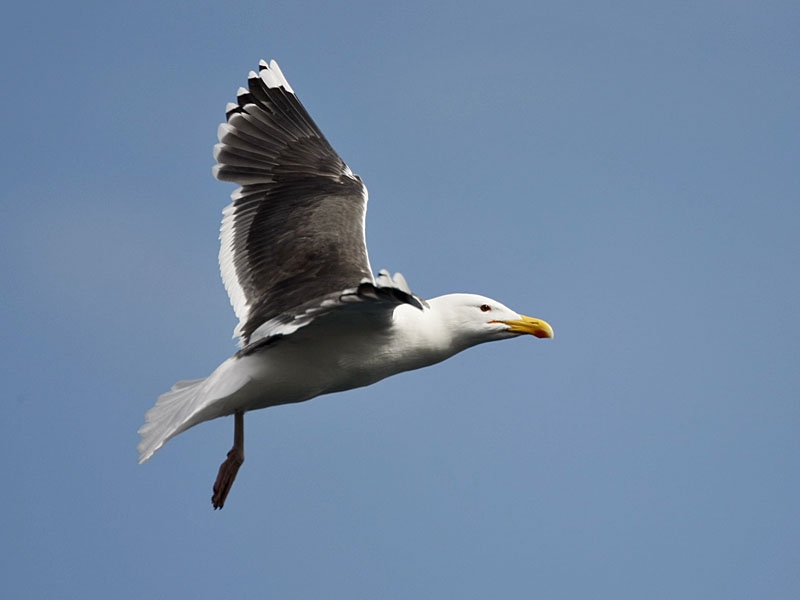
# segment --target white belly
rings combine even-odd
[[[241,410],[254,410],[282,404],[299,402],[321,395],[369,385],[394,374],[440,362],[450,354],[425,346],[410,346],[407,339],[399,340],[392,330],[369,323],[364,327],[354,327],[354,322],[326,324],[322,327],[309,326],[292,335],[245,356],[230,359],[230,370],[237,372],[233,379],[243,383],[226,405],[226,415]]]

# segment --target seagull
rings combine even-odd
[[[139,462],[144,463],[171,438],[200,423],[225,416],[234,415],[234,441],[213,485],[212,506],[221,510],[244,459],[244,414],[249,411],[308,400],[318,396],[366,386],[395,374],[436,364],[474,345],[528,334],[540,338],[553,338],[553,329],[546,321],[522,315],[495,300],[475,294],[456,293],[425,300],[412,293],[402,274],[383,271],[373,276],[364,239],[368,192],[360,177],[345,164],[301,104],[276,62],[261,61],[258,72],[249,72],[247,89],[239,87],[237,101],[226,106],[226,122],[219,125],[213,173],[218,180],[239,184],[222,216],[219,261],[222,279],[239,322],[233,334],[239,337],[239,350],[206,378],[179,381],[146,413],[138,444]]]

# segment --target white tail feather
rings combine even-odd
[[[197,423],[191,420],[192,415],[202,403],[198,401],[205,392],[205,378],[193,380],[183,380],[176,383],[170,391],[160,396],[155,405],[145,415],[145,423],[137,432],[142,436],[137,448],[140,454],[139,463],[147,461],[168,440]]]
[[[251,379],[248,369],[248,361],[239,359],[234,356],[225,361],[208,377],[203,379],[185,380],[176,382],[170,391],[160,396],[155,405],[145,415],[145,424],[137,431],[142,437],[137,447],[139,454],[139,464],[147,461],[168,440],[193,426],[205,421],[232,413],[239,409],[237,402],[239,392]]]

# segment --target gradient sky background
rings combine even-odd
[[[3,193],[0,225],[2,412],[0,423],[0,596],[4,598],[725,598],[800,598],[800,268],[800,5],[796,2],[302,2],[281,2],[16,3],[4,9],[2,28]],[[236,349],[230,337],[235,322],[216,267],[218,225],[232,186],[213,181],[211,151],[225,107],[260,58],[276,58],[299,96],[338,152],[369,186],[368,240],[373,267],[403,272],[417,294],[478,291],[554,324],[556,340],[521,339],[477,347],[437,367],[392,378],[372,387],[251,414],[247,420],[247,460],[223,512],[211,511],[211,484],[232,440],[232,419],[203,424],[168,443],[149,463],[139,467],[135,448],[144,413],[177,379],[205,376]]]

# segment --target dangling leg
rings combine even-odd
[[[213,489],[212,503],[215,509],[221,509],[232,486],[239,469],[244,461],[244,442],[243,419],[243,412],[236,412],[234,415],[235,420],[234,437],[234,443],[232,449],[228,452],[226,460],[220,466],[217,478],[214,484]]]

